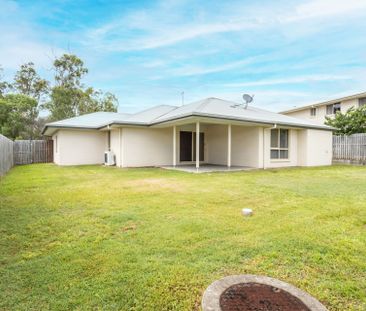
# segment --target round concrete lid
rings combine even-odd
[[[268,285],[279,289],[284,291],[297,298],[304,303],[307,308],[313,311],[327,311],[327,308],[323,305],[317,300],[305,292],[301,290],[296,287],[289,284],[273,278],[263,276],[249,275],[234,275],[223,278],[212,283],[206,290],[203,296],[202,301],[202,307],[203,311],[222,311],[220,304],[220,298],[223,293],[230,287],[234,285],[246,283],[255,283]]]

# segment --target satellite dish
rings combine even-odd
[[[234,108],[241,107],[245,109],[247,109],[248,105],[248,104],[252,102],[254,98],[254,95],[250,96],[252,95],[247,94],[243,94],[242,99],[243,97],[244,103],[240,104],[235,104],[232,106],[230,106]]]
[[[243,96],[242,96],[244,101],[245,107],[244,105],[245,110],[250,102],[251,103],[253,101],[254,95],[250,96],[252,95],[247,94],[243,94]]]

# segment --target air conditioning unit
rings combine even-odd
[[[113,152],[111,151],[106,151],[104,154],[104,164],[108,166],[112,166],[115,165],[115,156]]]

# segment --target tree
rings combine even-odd
[[[41,78],[36,71],[34,67],[34,63],[30,62],[21,65],[20,69],[16,72],[12,86],[15,91],[20,94],[27,96],[36,100],[37,105],[33,107],[31,114],[33,118],[28,126],[27,132],[30,136],[26,138],[37,138],[41,135],[37,126],[38,122],[37,120],[40,108],[40,102],[42,97],[48,93],[49,84],[47,80]]]
[[[50,101],[44,105],[50,112],[51,116],[50,115],[51,120],[59,120],[73,117],[78,115],[78,107],[80,103],[81,99],[84,95],[82,89],[72,88],[67,88],[59,86],[52,87],[52,90],[50,96]]]
[[[346,113],[337,112],[334,118],[326,117],[326,121],[325,124],[336,128],[337,129],[335,133],[337,135],[351,135],[357,133],[366,133],[366,105],[356,108],[352,107],[348,109]]]
[[[34,67],[34,63],[30,62],[29,63],[23,64],[20,68],[15,75],[14,79],[13,88],[19,93],[33,98],[39,102],[42,96],[48,92],[48,88],[49,84],[47,80],[41,78],[37,73]]]
[[[117,112],[118,110],[118,101],[117,97],[113,94],[109,92],[107,92],[103,94],[101,99],[100,100],[100,110],[103,111]]]
[[[38,104],[36,100],[28,96],[20,94],[8,94],[0,98],[0,133],[7,137],[11,139],[26,139],[33,138],[33,130],[32,125],[34,121],[37,117],[37,115],[34,115],[35,108]]]
[[[54,61],[55,79],[55,86],[52,88],[50,96],[50,101],[43,106],[50,111],[52,120],[58,120],[98,111],[117,111],[118,103],[116,97],[108,92],[104,94],[100,91],[95,91],[92,87],[84,88],[81,79],[88,71],[81,59],[74,55],[65,54]]]
[[[69,54],[64,54],[59,58],[55,60],[53,64],[55,72],[55,78],[56,86],[60,87],[69,88],[76,88],[81,87],[81,79],[84,75],[88,73],[88,69],[84,67],[83,61],[75,55]]]
[[[3,69],[0,65],[0,99],[4,95],[7,89],[9,89],[11,85],[7,82],[6,81],[2,81],[3,77]]]
[[[112,94],[108,92],[104,94],[103,92],[99,91],[95,91],[93,88],[89,87],[84,92],[83,96],[80,101],[78,107],[78,113],[79,115],[101,111],[117,112],[118,105],[118,101],[116,97]]]

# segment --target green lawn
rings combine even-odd
[[[14,167],[0,183],[0,310],[177,310],[199,310],[202,293],[212,281],[227,275],[248,273],[271,276],[291,283],[315,296],[331,310],[366,310],[366,167],[338,166],[327,168],[290,169],[229,173],[193,174],[157,169],[134,169],[126,170],[96,166],[76,167],[59,167],[49,164]],[[246,207],[254,209],[254,217],[243,219],[241,209]]]

